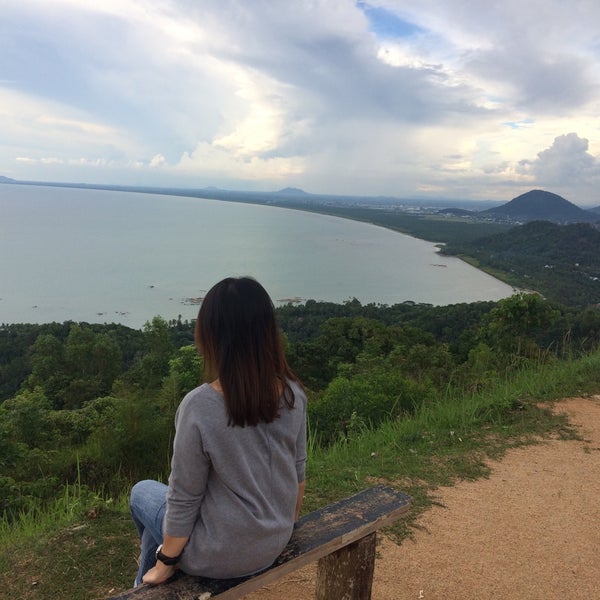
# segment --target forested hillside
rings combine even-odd
[[[38,508],[61,494],[65,485],[75,483],[106,494],[122,494],[136,479],[167,476],[174,412],[183,395],[201,380],[202,363],[192,344],[193,323],[161,320],[157,316],[141,332],[116,325],[92,325],[73,323],[41,325],[4,325],[0,330],[0,378],[3,384],[0,411],[0,507],[8,521],[20,512]],[[309,416],[314,442],[326,445],[352,435],[357,429],[410,415],[426,404],[447,398],[450,393],[473,393],[529,362],[546,363],[596,349],[600,338],[600,313],[597,309],[574,310],[552,304],[535,295],[520,295],[495,303],[488,302],[439,307],[406,303],[394,306],[362,305],[356,300],[340,305],[310,301],[300,306],[287,305],[278,309],[290,362],[310,390]]]
[[[581,223],[562,226],[545,221],[535,221],[513,228],[507,232],[477,239],[450,243],[441,252],[475,259],[477,266],[505,274],[504,279],[515,286],[538,291],[546,297],[568,306],[581,307],[600,304],[600,231],[592,225]]]
[[[503,205],[485,210],[480,214],[500,219],[504,219],[515,222],[541,221],[541,220],[564,224],[569,223],[582,223],[595,222],[599,219],[594,213],[583,209],[556,194],[542,190],[532,190],[517,197]]]

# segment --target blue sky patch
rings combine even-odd
[[[390,11],[380,7],[370,6],[367,2],[357,1],[357,7],[361,9],[368,19],[370,24],[371,31],[379,37],[386,38],[401,38],[410,36],[423,31],[422,29],[414,24],[402,19]]]
[[[532,118],[528,118],[518,121],[504,122],[502,124],[511,128],[512,129],[520,129],[524,127],[526,127],[535,123],[535,122]]]

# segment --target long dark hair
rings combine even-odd
[[[280,399],[282,395],[288,407],[293,408],[295,398],[287,380],[299,381],[287,363],[272,301],[262,285],[250,277],[230,278],[221,281],[211,288],[203,300],[195,326],[195,343],[204,360],[205,376],[219,379],[229,417],[228,424],[234,426],[256,425],[260,422],[270,423],[278,416]]]

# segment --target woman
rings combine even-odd
[[[279,555],[289,540],[301,506],[305,483],[306,443],[306,397],[301,384],[286,361],[271,299],[261,285],[252,278],[225,278],[208,292],[199,311],[195,329],[196,347],[203,356],[208,382],[188,393],[179,406],[175,419],[176,432],[168,487],[156,481],[142,481],[133,486],[130,504],[133,518],[141,539],[141,552],[138,576],[135,583],[159,584],[171,577],[177,567],[190,574],[214,578],[228,578],[248,575],[268,567]]]

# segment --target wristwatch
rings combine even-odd
[[[164,564],[168,566],[172,566],[178,563],[181,557],[182,553],[175,557],[169,557],[162,553],[162,549],[163,545],[161,543],[156,550],[156,559],[161,561]]]

